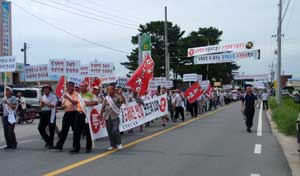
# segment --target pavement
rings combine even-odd
[[[16,132],[19,144],[19,148],[14,151],[0,150],[0,165],[1,175],[9,176],[20,175],[43,175],[52,176],[56,175],[73,176],[88,176],[101,175],[112,176],[116,175],[145,176],[187,176],[192,175],[217,176],[221,175],[228,176],[240,176],[244,175],[253,176],[291,176],[292,174],[287,161],[281,148],[276,138],[272,133],[265,114],[257,108],[254,120],[253,133],[247,133],[245,127],[243,118],[240,112],[240,103],[235,103],[228,106],[217,109],[217,111],[206,114],[194,119],[187,118],[187,122],[177,122],[179,123],[168,122],[166,127],[162,127],[161,123],[161,119],[157,119],[154,124],[140,132],[136,129],[131,133],[125,133],[122,137],[122,141],[125,149],[121,150],[106,151],[108,144],[107,138],[95,142],[95,147],[92,153],[86,154],[83,149],[80,154],[73,155],[68,152],[71,148],[72,142],[70,134],[64,146],[64,150],[61,152],[53,150],[47,150],[43,148],[44,144],[38,134],[36,125],[37,121],[32,125],[23,125],[17,126]],[[1,135],[0,145],[4,145],[3,139]],[[82,140],[82,148],[86,143]]]
[[[280,132],[279,131],[276,124],[272,119],[272,112],[268,110],[267,115],[273,135],[276,137],[280,144],[284,152],[284,154],[287,159],[292,172],[292,175],[295,176],[300,176],[300,153],[296,151],[299,149],[299,143],[298,145],[295,137],[287,136]]]

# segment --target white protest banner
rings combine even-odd
[[[15,72],[16,68],[16,58],[13,56],[1,56],[0,59],[0,72]]]
[[[233,85],[229,84],[225,84],[227,85],[223,85],[223,89],[226,90],[232,89],[233,87]]]
[[[268,75],[262,74],[258,74],[256,75],[234,75],[234,80],[244,80],[248,79],[259,80],[266,80]]]
[[[98,76],[113,75],[114,73],[114,65],[113,63],[105,62],[90,62],[88,66],[88,72],[89,76]]]
[[[203,55],[207,54],[218,53],[232,51],[239,51],[247,49],[251,49],[253,46],[253,42],[237,42],[239,43],[235,43],[220,45],[214,45],[201,47],[189,48],[188,51],[188,57],[191,57],[199,55]]]
[[[192,73],[188,74],[184,74],[183,77],[183,82],[184,82],[198,81],[198,75],[195,73]]]
[[[115,86],[123,88],[126,87],[127,81],[128,83],[128,78],[126,77],[118,77],[117,81],[117,85]]]
[[[78,60],[65,60],[65,74],[70,76],[79,75],[80,75],[80,61]]]
[[[100,77],[101,79],[101,83],[104,84],[116,83],[117,81],[117,76],[102,76]]]
[[[65,60],[63,59],[50,59],[49,62],[49,75],[64,75],[65,73]]]
[[[168,106],[167,95],[165,94],[160,96],[145,100],[144,105],[138,104],[135,102],[121,105],[119,116],[120,122],[119,128],[121,132],[126,131],[139,126],[145,123],[168,114]],[[100,120],[99,115],[100,110],[102,105],[98,105],[98,106],[87,108],[87,112],[88,116],[91,135],[93,140],[100,138],[107,137],[107,132],[106,127],[104,119]]]
[[[50,80],[50,78],[48,74],[48,66],[47,64],[43,64],[41,65],[37,65],[25,66],[25,81],[28,82],[34,82]]]
[[[195,56],[194,59],[194,64],[210,64],[223,63],[227,63],[234,62],[239,60],[248,59],[259,59],[260,55],[260,50],[253,50],[249,51],[246,51],[230,53],[223,53],[219,54],[205,55]]]
[[[69,81],[67,82],[74,82],[74,84],[78,86],[80,83],[84,81],[84,78],[79,76],[68,76],[67,80]]]
[[[88,77],[88,65],[81,65],[80,68],[80,77]]]
[[[210,81],[208,80],[199,81],[201,80],[197,81],[199,82],[201,88],[206,90],[206,88],[207,90],[210,84]]]

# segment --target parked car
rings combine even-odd
[[[287,89],[283,89],[282,92],[282,96],[289,96],[289,91]]]
[[[27,104],[34,109],[38,111],[40,110],[40,106],[39,103],[40,99],[42,96],[41,89],[39,88],[13,88],[13,92],[15,96],[16,96],[19,91],[26,100],[26,104]]]

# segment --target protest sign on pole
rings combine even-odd
[[[84,78],[87,77],[88,77],[88,65],[81,65],[80,68],[80,77]]]
[[[90,62],[88,66],[88,75],[91,76],[101,76],[114,75],[115,68],[113,63],[107,62],[100,62],[96,61],[94,62]]]
[[[210,81],[208,80],[204,80],[202,81],[198,81],[201,86],[201,88],[206,90],[206,88],[207,90],[210,84]]]
[[[65,60],[65,75],[72,76],[76,75],[80,75],[80,61],[78,60]]]
[[[1,56],[0,59],[0,72],[15,72],[16,70],[16,58],[13,56]]]
[[[202,74],[201,76],[197,76],[199,75],[195,73],[191,73],[187,74],[184,74],[183,77],[183,82],[190,82],[194,81],[192,82],[199,81],[198,79],[201,79],[202,81]]]
[[[117,85],[116,86],[118,87],[125,88],[128,81],[128,78],[126,77],[118,77],[117,81]]]
[[[234,62],[239,60],[250,59],[259,59],[260,57],[260,50],[252,50],[250,51],[246,51],[230,53],[226,53],[207,55],[199,55],[194,57],[194,64],[210,64],[223,63],[227,63]]]
[[[42,64],[40,65],[35,65],[25,66],[25,81],[28,82],[33,82],[46,81],[50,79],[48,73],[48,65],[46,64]]]
[[[185,91],[185,94],[184,94],[187,99],[189,103],[192,103],[196,101],[203,93],[202,89],[199,83],[197,82],[195,83]]]
[[[120,123],[119,128],[121,132],[123,132],[139,126],[144,124],[150,121],[168,114],[168,106],[167,95],[165,94],[160,96],[145,100],[143,105],[132,102],[127,104],[123,104],[120,109],[119,120],[120,118]],[[105,120],[99,118],[99,112],[101,108],[101,105],[100,105],[86,109],[88,114],[91,136],[93,140],[105,137],[107,136],[107,132],[105,122]]]
[[[101,83],[104,84],[116,83],[117,81],[117,76],[112,75],[110,76],[103,76],[99,77],[101,78]]]
[[[65,60],[63,59],[50,59],[49,62],[49,75],[56,75],[60,76],[65,74]]]
[[[201,47],[189,48],[188,51],[188,57],[193,57],[198,55],[202,55],[215,53],[228,52],[232,51],[237,52],[235,51],[240,51],[248,49],[252,49],[253,47],[253,42],[238,42],[236,43],[227,44],[219,45],[213,45]]]

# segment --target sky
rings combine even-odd
[[[83,65],[95,60],[115,63],[117,76],[124,76],[129,72],[119,63],[127,61],[126,53],[130,53],[134,47],[131,43],[131,36],[136,35],[139,24],[145,24],[151,21],[164,20],[164,6],[168,5],[168,20],[180,26],[187,36],[192,31],[196,31],[200,27],[215,27],[223,31],[220,44],[248,41],[254,41],[254,49],[261,49],[261,60],[245,60],[236,62],[240,67],[239,72],[246,74],[264,74],[270,72],[270,65],[277,62],[273,51],[276,47],[276,39],[271,37],[276,31],[278,12],[278,0],[253,0],[249,1],[243,0],[162,0],[84,0],[12,0],[12,23],[13,53],[19,62],[23,62],[23,54],[20,50],[24,42],[28,43],[28,63],[32,65],[48,63],[49,59],[79,59]],[[282,60],[282,71],[286,74],[292,74],[296,77],[300,77],[300,36],[298,32],[300,27],[300,3],[295,0],[291,0],[290,5],[283,23]],[[103,45],[119,50],[115,51],[98,46]],[[88,40],[98,44],[93,44],[80,39]],[[283,0],[285,6],[289,0]],[[40,21],[39,19],[45,20],[48,24]],[[68,31],[68,35],[60,30]],[[64,9],[62,11],[55,8]],[[78,37],[71,36],[70,33]],[[39,18],[33,17],[32,14]]]

